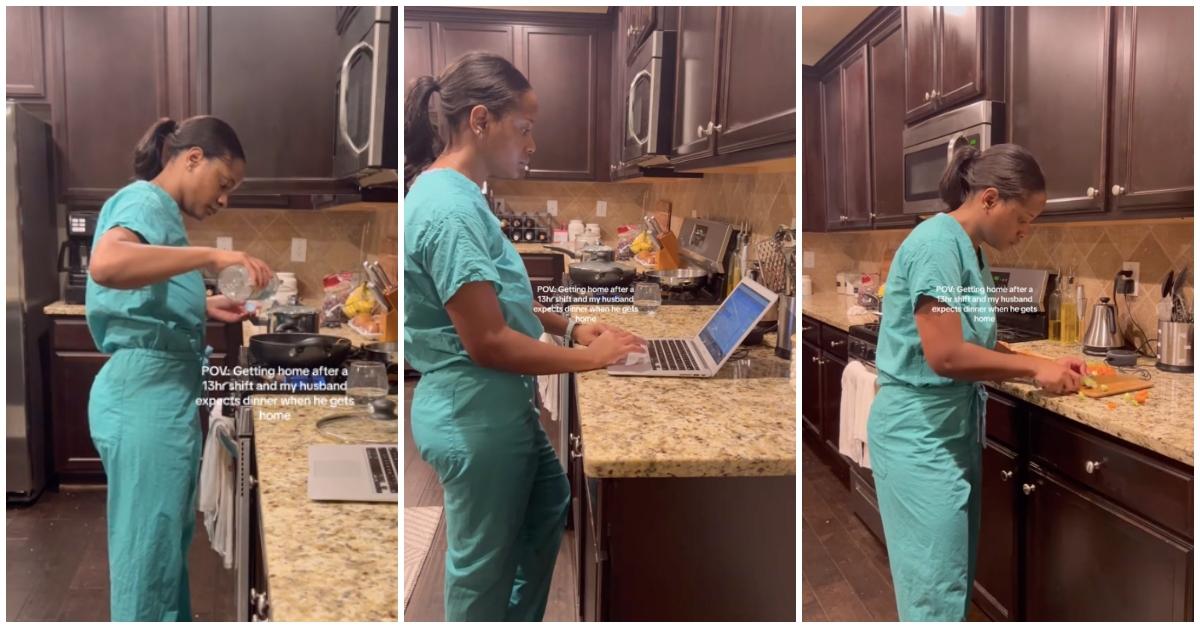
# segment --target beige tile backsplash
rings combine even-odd
[[[262,258],[275,272],[296,272],[300,295],[303,299],[318,297],[323,293],[322,279],[326,274],[342,271],[361,271],[363,259],[379,260],[396,277],[397,226],[398,212],[396,203],[382,203],[344,210],[313,210],[227,209],[201,222],[185,216],[185,224],[191,244],[198,246],[216,246],[217,237],[232,236],[234,249]],[[291,238],[307,239],[305,262],[291,262]]]
[[[1031,235],[1020,244],[1005,251],[984,248],[992,266],[1014,266],[1069,271],[1073,268],[1077,283],[1083,284],[1089,312],[1098,297],[1112,295],[1113,277],[1124,261],[1139,262],[1139,296],[1129,298],[1129,309],[1121,295],[1119,305],[1123,329],[1129,326],[1126,316],[1132,310],[1134,320],[1151,338],[1155,338],[1157,325],[1156,305],[1161,296],[1161,284],[1171,268],[1177,272],[1186,264],[1189,268],[1189,278],[1185,287],[1188,302],[1192,304],[1193,246],[1193,219],[1150,221],[1035,225]],[[811,278],[814,293],[835,290],[835,273],[843,271],[881,272],[910,230],[904,229],[837,233],[802,233],[801,250],[814,252],[815,267],[800,270]]]

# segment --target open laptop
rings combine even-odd
[[[648,339],[647,353],[633,354],[624,363],[606,367],[609,375],[628,376],[690,377],[713,377],[736,350],[752,329],[777,302],[779,295],[746,277],[740,282],[705,324],[697,335],[691,338]]]
[[[398,502],[398,445],[311,445],[309,449],[308,493],[311,500],[330,501]]]

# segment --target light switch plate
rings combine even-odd
[[[606,217],[607,207],[607,202],[603,200],[597,200],[596,205],[596,216],[601,218]]]
[[[304,238],[292,238],[291,243],[291,261],[296,262],[306,262],[306,248],[307,240]]]
[[[232,250],[232,237],[222,236],[216,238],[216,248],[223,250]]]
[[[547,213],[552,216],[558,216],[558,205],[557,200],[551,199],[547,201]]]
[[[803,254],[803,268],[815,268],[815,252],[811,251],[804,251]]]

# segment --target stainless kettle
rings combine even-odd
[[[1088,355],[1105,356],[1108,350],[1124,347],[1124,340],[1118,325],[1116,307],[1108,297],[1100,297],[1099,302],[1094,305],[1091,318],[1083,339],[1083,352]]]

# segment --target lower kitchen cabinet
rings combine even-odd
[[[846,487],[850,486],[847,461],[839,452],[840,409],[841,405],[841,378],[847,362],[847,332],[806,317],[802,317],[801,363],[803,368],[801,378],[801,408],[803,437],[816,441],[818,454],[832,467],[836,475]]]
[[[52,474],[58,483],[105,483],[103,465],[91,439],[88,417],[88,405],[93,381],[110,357],[99,352],[92,339],[83,316],[56,316],[52,318],[50,372],[50,427]],[[208,322],[205,341],[215,350],[208,360],[212,366],[234,366],[237,360],[237,349],[242,346],[242,325]],[[202,418],[202,429],[208,428]]]
[[[820,435],[820,411],[821,393],[820,380],[819,349],[807,342],[801,342],[801,363],[804,369],[808,369],[801,379],[801,415],[804,431],[816,435]]]
[[[562,278],[565,271],[565,261],[562,254],[537,254],[521,254],[521,256],[531,281],[534,298],[541,307],[550,307],[556,305],[557,290],[562,284]]]
[[[977,603],[996,621],[1012,621],[1015,617],[1018,585],[1019,509],[1018,460],[1016,454],[989,439],[983,450],[982,473],[982,489],[980,541],[978,549],[975,589]]]

